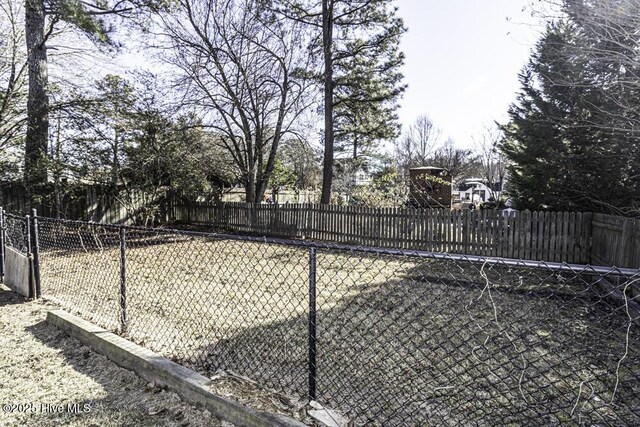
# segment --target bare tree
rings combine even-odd
[[[476,147],[479,164],[482,177],[489,189],[490,195],[497,201],[502,194],[505,178],[506,178],[508,161],[505,155],[500,149],[500,145],[503,139],[503,135],[499,128],[494,125],[486,126],[482,134],[474,140]]]
[[[434,152],[429,161],[432,165],[446,169],[456,182],[469,177],[475,173],[478,167],[478,156],[470,149],[456,147],[454,142],[451,138],[447,138],[443,144]]]
[[[399,169],[406,174],[411,167],[422,166],[426,165],[435,151],[441,143],[441,131],[437,128],[429,117],[421,114],[402,136],[396,145],[396,157]]]
[[[18,152],[17,148],[21,143],[24,136],[26,117],[25,111],[26,101],[26,57],[24,47],[24,32],[22,16],[22,3],[10,0],[0,0],[0,150],[3,160],[8,159],[10,155],[17,156]]]
[[[170,13],[161,15],[161,36],[167,41],[164,59],[179,70],[178,84],[183,88],[184,101],[198,110],[205,119],[205,125],[214,130],[220,143],[231,155],[242,176],[247,202],[261,202],[274,169],[276,157],[283,136],[295,132],[296,122],[308,104],[305,94],[308,83],[296,73],[305,66],[306,56],[300,54],[305,44],[301,42],[302,34],[295,23],[279,21],[269,12],[260,8],[260,3],[253,0],[179,0]]]

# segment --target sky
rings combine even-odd
[[[408,28],[401,43],[401,49],[406,55],[404,68],[405,82],[408,86],[401,104],[399,115],[404,129],[420,115],[427,115],[442,132],[444,137],[452,137],[459,147],[472,148],[473,142],[472,137],[493,121],[506,122],[509,104],[514,101],[519,88],[518,73],[526,63],[541,31],[540,26],[529,10],[523,10],[528,0],[398,0],[399,13]]]
[[[408,31],[403,36],[400,47],[406,56],[403,71],[408,87],[401,102],[399,116],[404,130],[420,115],[427,115],[441,131],[444,138],[452,137],[458,147],[473,148],[473,136],[478,136],[486,126],[496,121],[503,123],[508,120],[507,109],[514,100],[519,89],[518,74],[527,61],[541,31],[539,20],[532,17],[530,9],[522,10],[532,0],[395,0]],[[150,63],[137,52],[131,52],[121,56],[120,61],[130,66],[145,64],[144,68],[153,68]],[[384,151],[393,151],[393,143],[384,145]]]

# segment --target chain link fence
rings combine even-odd
[[[4,241],[5,245],[19,252],[24,255],[28,254],[30,250],[29,248],[30,244],[29,229],[27,217],[14,215],[12,214],[2,212],[4,233]]]
[[[636,425],[640,419],[640,271],[425,252],[409,252],[283,240],[127,227],[38,218],[40,266],[43,296],[96,323],[209,376],[231,373],[298,401],[315,400],[361,425],[541,425],[564,423],[592,425]]]

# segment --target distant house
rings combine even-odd
[[[502,183],[496,183],[492,185],[488,183],[484,180],[479,178],[469,178],[462,181],[458,186],[458,191],[460,202],[465,203],[472,203],[477,204],[485,202],[491,197],[502,192]]]
[[[349,186],[364,186],[372,183],[377,169],[374,165],[363,162],[354,162],[354,160],[350,158],[338,158],[334,160],[335,176],[338,179],[342,179]]]
[[[410,177],[409,200],[412,205],[418,207],[440,208],[444,207],[451,208],[452,190],[452,176],[446,169],[432,166],[423,166],[409,169]]]
[[[364,170],[363,168],[358,168],[355,173],[354,185],[358,186],[367,185],[371,184],[373,181],[373,174],[372,172],[368,170]]]

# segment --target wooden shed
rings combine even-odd
[[[409,197],[411,205],[417,207],[440,208],[450,208],[452,197],[452,176],[446,169],[432,166],[424,166],[420,167],[410,168],[410,188]]]

